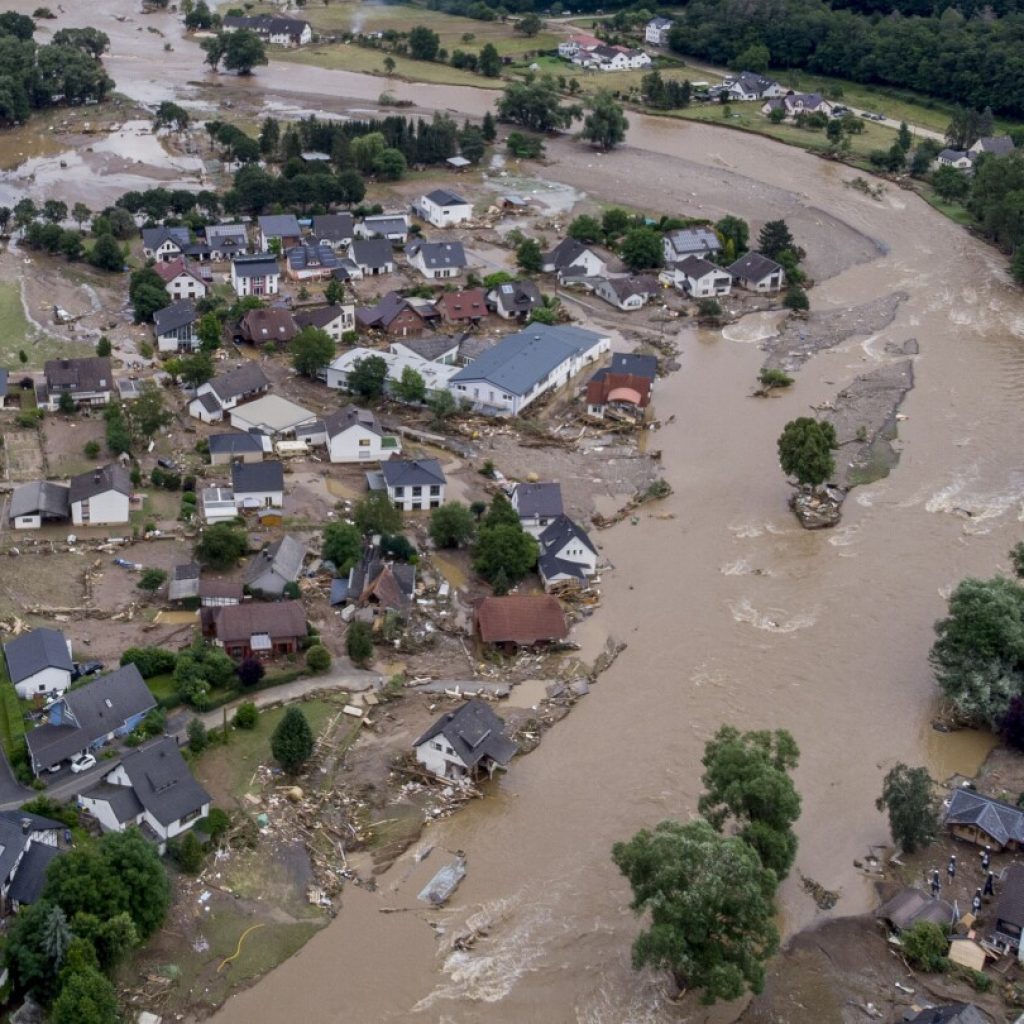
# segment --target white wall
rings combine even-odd
[[[271,491],[269,492],[235,492],[234,498],[236,506],[240,509],[248,502],[251,508],[253,499],[258,503],[260,507],[283,507],[283,491]]]
[[[55,691],[63,694],[70,686],[70,672],[54,667],[49,667],[23,680],[19,681],[15,686],[18,696],[23,699],[30,699],[33,695]]]
[[[83,502],[76,502],[72,504],[72,520],[75,525],[121,524],[129,522],[129,497],[118,492],[112,490],[88,499],[89,515],[87,520],[84,516]]]
[[[555,556],[560,559],[584,567],[589,576],[596,571],[597,557],[581,540],[574,538],[568,541],[561,549],[554,551]]]
[[[394,488],[389,487],[388,492],[393,504],[401,507],[402,511],[414,511],[427,510],[439,507],[444,501],[446,487],[445,483],[437,485],[419,485],[415,487],[407,485],[402,486],[402,495],[397,495]],[[431,486],[437,486],[439,491],[435,494],[431,494]]]
[[[40,514],[16,517],[12,520],[14,529],[18,530],[25,529],[37,529],[42,527],[42,518]]]
[[[415,748],[416,759],[431,773],[441,778],[457,778],[466,773],[466,766],[459,756],[453,752],[449,754],[445,752],[452,749],[443,734],[438,735]],[[459,768],[449,774],[446,770],[447,765],[453,761]],[[443,748],[438,751],[437,746]]]
[[[113,812],[109,803],[80,794],[77,799],[79,807],[85,810],[98,820],[104,830],[109,831],[121,831],[124,827]],[[137,820],[124,824],[137,824]]]
[[[206,284],[191,275],[182,273],[166,284],[165,289],[174,299],[183,299],[187,298],[198,299],[206,296],[207,290]]]
[[[472,219],[472,207],[469,203],[446,207],[441,207],[425,196],[420,199],[419,205],[425,219],[435,227],[444,228]]]
[[[328,440],[329,460],[334,463],[380,461],[388,459],[393,455],[400,454],[400,447],[383,449],[381,436],[363,426],[355,424]]]

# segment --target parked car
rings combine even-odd
[[[72,773],[80,773],[88,770],[95,766],[97,762],[95,756],[89,753],[84,753],[71,758],[70,765]]]
[[[104,663],[97,661],[92,661],[84,663],[73,662],[73,669],[71,679],[74,681],[93,675],[99,672],[104,668]]]

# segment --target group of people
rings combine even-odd
[[[979,913],[984,897],[990,897],[994,895],[994,872],[990,869],[991,859],[991,849],[987,844],[980,854],[981,871],[986,875],[983,887],[977,888],[972,899],[972,909],[975,916]],[[939,869],[932,869],[930,880],[931,894],[937,899],[941,891],[941,883]],[[956,853],[950,855],[946,870],[949,884],[953,883],[956,877],[958,867]]]

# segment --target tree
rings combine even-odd
[[[400,379],[394,386],[394,394],[400,400],[411,404],[423,402],[426,396],[426,387],[424,379],[420,373],[411,366],[404,366]]]
[[[611,858],[633,888],[631,907],[638,915],[650,911],[650,924],[633,943],[632,960],[634,968],[655,967],[669,970],[679,985],[703,990],[702,1003],[737,999],[747,991],[760,992],[764,981],[764,962],[779,948],[773,900],[776,883],[775,874],[762,866],[757,855],[742,838],[720,836],[708,822],[698,819],[684,825],[664,820],[653,830],[642,829],[627,843],[615,843]]]
[[[298,373],[312,379],[330,362],[334,354],[334,343],[327,331],[311,326],[301,329],[289,345],[293,367]]]
[[[514,26],[515,31],[520,33],[528,37],[532,37],[537,35],[543,27],[543,21],[535,12],[528,12],[519,17]]]
[[[189,126],[190,120],[188,112],[181,106],[171,101],[161,101],[154,116],[154,128],[168,127],[177,132],[183,131]]]
[[[620,249],[620,255],[628,267],[633,270],[653,269],[663,266],[664,252],[661,234],[651,227],[636,227],[628,231],[623,239]]]
[[[932,972],[943,970],[948,961],[946,955],[950,946],[946,930],[940,925],[932,921],[922,920],[915,922],[912,926],[901,933],[900,939],[902,950],[911,966],[923,971]]]
[[[1013,255],[1011,263],[1011,272],[1015,282],[1019,285],[1024,286],[1024,245],[1017,248]]]
[[[756,43],[747,47],[734,58],[732,65],[736,70],[746,70],[761,74],[767,71],[770,65],[771,57],[768,47],[761,43]]]
[[[50,1024],[119,1024],[121,1019],[116,993],[112,984],[98,969],[87,968],[67,973],[61,984],[60,991],[54,1002],[48,1018]]]
[[[588,215],[580,215],[569,224],[567,232],[570,237],[586,244],[592,244],[602,241],[604,236],[601,224],[596,217]]]
[[[119,245],[111,234],[103,234],[98,237],[87,257],[87,262],[94,267],[111,272],[117,272],[124,269],[124,256]]]
[[[5,959],[15,992],[30,994],[45,1004],[53,998],[58,984],[58,977],[70,939],[66,915],[63,909],[51,901],[41,900],[26,907],[11,920],[5,950]],[[53,941],[53,933],[58,930],[66,932],[68,942],[61,944]]]
[[[324,645],[320,644],[315,644],[308,649],[306,655],[306,663],[308,668],[315,673],[321,673],[330,668],[332,660],[330,653]]]
[[[384,386],[387,375],[388,367],[386,362],[382,357],[374,355],[361,358],[355,361],[347,377],[347,386],[349,391],[366,399],[380,398],[384,391]]]
[[[549,74],[527,82],[512,82],[507,85],[497,105],[500,118],[520,125],[526,129],[540,133],[546,133],[558,128],[567,128],[578,114],[577,107],[563,107],[556,81]]]
[[[243,702],[236,710],[233,722],[238,729],[249,730],[254,729],[258,721],[259,713],[255,704],[251,702]]]
[[[165,407],[162,393],[158,385],[151,379],[140,384],[137,397],[125,407],[124,417],[134,445],[140,446],[146,443],[159,431],[168,425],[172,419],[172,415]]]
[[[620,104],[611,93],[605,90],[598,90],[591,101],[590,111],[584,118],[581,138],[592,143],[596,147],[606,151],[611,150],[624,141],[629,123]]]
[[[313,735],[306,717],[300,708],[294,705],[289,707],[273,732],[271,739],[271,751],[274,757],[286,772],[294,774],[306,763],[313,752],[314,744]]]
[[[904,153],[909,152],[913,143],[913,137],[907,124],[904,120],[900,125],[897,138],[898,145]]]
[[[227,35],[221,32],[216,35],[200,41],[200,47],[204,53],[204,62],[209,65],[212,71],[216,71],[221,60],[225,53],[227,41]]]
[[[356,667],[364,667],[372,661],[373,655],[373,642],[372,631],[366,623],[356,620],[349,625],[346,635],[346,653]]]
[[[389,55],[384,58],[383,65],[386,75],[392,75],[396,67],[396,61]]]
[[[809,309],[809,298],[803,288],[796,284],[791,284],[783,301],[785,308],[795,311],[805,311]]]
[[[432,541],[438,548],[457,548],[470,541],[475,533],[476,523],[473,515],[469,508],[459,502],[449,502],[433,510],[431,514],[429,529]]]
[[[937,195],[947,201],[964,201],[970,192],[970,183],[962,171],[948,165],[942,165],[932,172],[930,181]]]
[[[149,593],[154,593],[162,587],[167,578],[167,572],[159,568],[151,567],[143,570],[140,576],[137,584],[138,588]]]
[[[221,570],[233,567],[248,550],[248,539],[243,528],[233,526],[227,523],[218,523],[206,528],[195,549],[196,558],[203,564],[212,569]]]
[[[43,217],[52,224],[57,224],[65,220],[68,214],[68,207],[66,203],[60,200],[53,199],[49,199],[44,202],[42,210]]]
[[[185,13],[184,22],[185,28],[190,31],[210,29],[214,23],[214,15],[205,0],[199,0]]]
[[[455,413],[456,409],[455,399],[448,390],[440,390],[432,393],[426,403],[432,414],[434,424],[439,425]]]
[[[342,522],[331,522],[324,527],[321,551],[323,559],[332,562],[339,574],[346,574],[358,560],[362,551],[362,535],[358,527],[350,523]]]
[[[184,873],[193,875],[198,874],[202,867],[204,859],[204,853],[202,844],[192,830],[188,830],[182,838],[178,841],[173,853],[175,861]]]
[[[66,972],[75,969],[75,945],[85,943],[91,947],[91,953],[83,951],[82,963],[91,960],[91,966],[95,966],[104,971],[112,971],[139,942],[138,932],[130,915],[125,911],[106,919],[101,919],[92,913],[78,912],[72,921],[74,937],[68,950],[65,967]]]
[[[397,533],[402,529],[402,512],[394,506],[385,489],[371,492],[356,503],[353,512],[354,522],[363,535]]]
[[[205,352],[210,352],[220,347],[222,334],[222,324],[215,312],[208,312],[201,317],[196,328],[200,342],[201,350]]]
[[[190,751],[194,754],[198,754],[202,752],[208,744],[208,740],[207,731],[202,721],[198,718],[192,718],[189,722],[186,732],[187,732],[188,744]]]
[[[440,38],[438,34],[426,26],[418,25],[410,30],[408,40],[409,56],[416,60],[427,61],[433,61],[437,58],[440,47]]]
[[[254,32],[243,29],[228,34],[223,53],[223,61],[226,69],[234,71],[243,76],[251,74],[255,66],[268,64],[268,60],[263,42]]]
[[[485,521],[479,529],[473,557],[473,569],[493,585],[500,573],[510,585],[520,582],[536,563],[539,549],[536,540],[524,531],[518,521],[513,525],[508,523],[490,524]]]
[[[133,306],[134,320],[137,324],[151,322],[154,313],[170,304],[171,298],[166,290],[164,282],[152,267],[145,267],[132,273],[129,282],[129,297]]]
[[[280,129],[279,122],[270,116],[263,121],[258,141],[261,154],[265,157],[270,158],[276,155],[280,139]]]
[[[486,151],[486,141],[480,128],[470,125],[460,131],[459,140],[460,155],[474,163],[479,163]]]
[[[797,247],[785,221],[781,219],[766,222],[759,233],[757,250],[770,259],[778,259],[779,254],[785,250],[797,252]]]
[[[75,262],[81,259],[84,255],[84,247],[82,236],[79,232],[70,230],[61,232],[59,247],[61,252],[69,262]]]
[[[485,77],[496,78],[500,76],[502,64],[500,56],[496,48],[492,43],[488,42],[481,49],[478,56],[477,65],[478,72]],[[488,117],[492,117],[492,129],[493,127],[493,116],[488,112],[485,116],[485,122]],[[492,141],[493,137],[487,141]]]
[[[540,273],[543,263],[543,255],[538,240],[527,238],[520,242],[516,249],[516,261],[518,268],[527,273]]]
[[[749,227],[746,221],[738,217],[727,215],[714,224],[716,231],[724,243],[732,242],[734,255],[737,259],[742,256],[748,251],[749,243]]]
[[[787,423],[777,444],[781,466],[786,475],[795,477],[801,485],[817,488],[826,482],[836,469],[832,453],[838,446],[835,429],[832,424],[807,417],[801,417]]]
[[[902,763],[897,763],[885,776],[881,795],[875,803],[879,811],[888,810],[890,830],[893,840],[904,853],[911,854],[933,842],[938,834],[940,822],[941,802],[935,792],[934,786],[926,768],[911,768]]]
[[[239,681],[243,687],[250,688],[257,685],[263,678],[265,674],[265,670],[262,662],[258,658],[250,657],[242,660],[235,671]]]
[[[74,398],[70,392],[65,391],[61,393],[58,403],[58,408],[60,412],[66,415],[74,414],[76,408],[76,404]]]

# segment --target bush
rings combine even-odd
[[[187,729],[188,745],[192,753],[197,754],[201,753],[207,746],[209,742],[207,731],[201,720],[197,718],[190,719]]]
[[[330,653],[326,647],[321,644],[317,644],[309,648],[306,654],[306,664],[311,671],[317,673],[321,673],[330,668],[332,661]]]
[[[720,303],[715,298],[703,298],[698,301],[698,315],[705,318],[716,318],[721,316],[722,310]]]
[[[210,810],[208,816],[197,826],[209,836],[212,841],[216,841],[227,832],[231,824],[231,817],[226,811],[215,807]]]
[[[806,292],[796,284],[791,285],[783,301],[783,305],[790,310],[799,311],[804,311],[809,309],[809,301]]]
[[[137,647],[129,648],[123,652],[120,661],[121,666],[135,664],[144,679],[173,672],[176,665],[177,656],[174,652],[158,647]]]
[[[274,757],[288,773],[293,773],[297,771],[307,762],[313,751],[314,743],[311,729],[305,716],[300,708],[294,705],[289,707],[273,733],[271,740],[271,750]]]
[[[919,921],[902,933],[901,938],[904,953],[909,963],[914,967],[927,972],[943,971],[947,965],[946,954],[949,945],[945,930],[936,923],[929,921]]]
[[[350,624],[346,636],[346,651],[353,664],[359,667],[365,667],[373,658],[373,645],[372,632],[369,626],[363,622],[355,621]]]
[[[241,662],[236,670],[236,673],[242,686],[249,688],[256,686],[263,678],[265,674],[265,670],[262,662],[256,658],[246,658]]]
[[[785,388],[793,385],[794,379],[781,370],[773,368],[765,368],[760,371],[758,378],[759,382],[765,390],[770,390],[776,388]]]
[[[255,704],[251,702],[243,702],[236,710],[233,721],[236,728],[246,730],[254,729],[258,721],[259,713]]]
[[[99,455],[101,451],[101,445],[95,440],[89,440],[83,447],[83,452],[86,457],[90,459],[96,459]]]
[[[177,840],[171,840],[170,850],[175,861],[180,869],[187,874],[198,874],[202,867],[204,856],[202,844],[191,829],[184,836]]]

